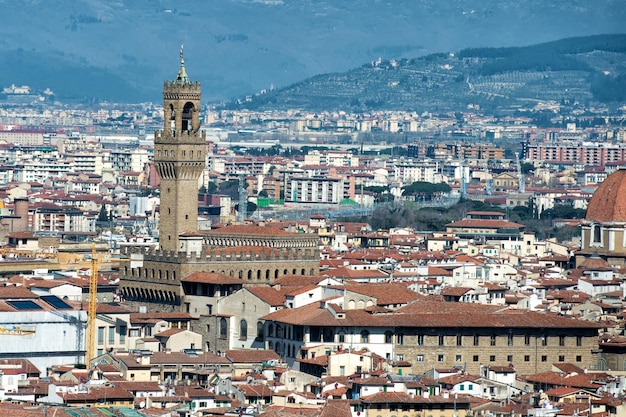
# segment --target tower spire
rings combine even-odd
[[[181,44],[179,55],[180,57],[180,66],[176,79],[175,83],[178,85],[182,85],[191,83],[191,82],[187,74],[184,64],[184,45]]]

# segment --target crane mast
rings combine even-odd
[[[87,346],[85,358],[86,365],[89,369],[91,358],[92,360],[95,344],[95,337],[97,294],[98,262],[96,256],[95,243],[92,243],[91,272],[89,286],[88,322],[87,323]]]

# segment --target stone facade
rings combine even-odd
[[[134,267],[132,258],[121,267],[122,279],[118,290],[127,301],[135,301],[157,310],[164,305],[170,305],[175,310],[185,302],[185,293],[180,281],[195,272],[214,272],[243,279],[243,285],[269,284],[285,274],[317,275],[319,271],[319,259],[315,248],[286,248],[279,250],[247,250],[240,248],[224,248],[210,250],[189,256],[181,252],[157,251],[145,254],[135,253],[137,266]],[[190,293],[190,297],[197,293]]]
[[[198,207],[198,180],[205,166],[206,138],[205,132],[200,132],[200,120],[199,116],[201,93],[200,83],[189,81],[181,55],[181,66],[176,80],[172,82],[165,82],[163,92],[165,125],[163,131],[155,131],[154,160],[155,168],[160,178],[160,199],[159,242],[162,250],[179,251],[179,237],[182,233],[197,230]]]
[[[597,347],[597,329],[580,328],[576,329],[507,329],[495,328],[469,329],[447,328],[407,328],[401,329],[403,336],[394,338],[394,357],[412,363],[411,373],[421,374],[435,367],[440,368],[462,367],[471,374],[478,374],[481,365],[506,366],[512,363],[519,374],[531,374],[550,371],[553,363],[564,362],[573,363],[582,368],[595,366],[597,360],[593,352]]]
[[[242,286],[268,284],[285,274],[315,275],[319,273],[318,235],[312,234],[295,234],[272,228],[246,225],[227,226],[217,230],[198,232],[198,179],[205,166],[206,136],[200,129],[200,83],[188,80],[181,51],[181,65],[175,81],[166,81],[163,90],[165,124],[163,130],[155,132],[154,164],[160,178],[159,250],[150,252],[128,249],[126,260],[120,264],[121,277],[119,291],[123,298],[133,306],[145,306],[149,311],[184,310],[197,316],[201,314],[215,314],[204,310],[215,304],[217,298],[231,294]],[[185,278],[197,272],[218,273],[226,277],[227,285],[217,282],[184,282]],[[231,277],[241,280],[241,284],[232,282]]]

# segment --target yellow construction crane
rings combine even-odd
[[[85,364],[89,370],[91,358],[92,360],[95,344],[96,318],[97,296],[98,266],[98,261],[96,255],[95,243],[92,241],[92,247],[91,270],[89,290],[88,320],[87,325],[87,345],[85,357]]]

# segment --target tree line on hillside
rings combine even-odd
[[[463,58],[475,57],[482,58],[504,58],[530,54],[544,55],[549,53],[554,55],[587,53],[598,50],[622,53],[626,53],[626,34],[611,34],[607,35],[602,35],[568,38],[560,40],[523,47],[477,48],[468,48],[460,51],[457,56]]]
[[[511,209],[502,209],[499,205],[473,200],[463,199],[449,208],[441,207],[419,207],[414,204],[407,203],[378,206],[370,216],[359,219],[368,223],[375,230],[382,229],[386,230],[397,227],[409,227],[419,231],[445,231],[447,224],[463,219],[469,211],[495,211],[504,213],[507,220],[524,225],[526,230],[534,232],[539,239],[555,237],[559,241],[566,241],[580,235],[580,227],[573,227],[569,226],[557,227],[553,225],[553,219],[580,219],[585,217],[585,210],[577,209],[563,205],[558,205],[551,209],[545,210],[541,213],[541,217],[537,218],[536,212],[532,206],[517,206]]]

